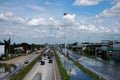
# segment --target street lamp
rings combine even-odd
[[[65,30],[65,24],[63,22],[64,28],[64,42],[65,54],[66,56],[66,41]],[[68,14],[66,13],[62,14],[65,16]]]
[[[56,40],[56,46],[57,48],[55,49],[59,50],[58,46],[57,37],[57,32],[59,29],[60,28],[56,28],[56,31],[54,35]]]

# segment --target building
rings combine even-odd
[[[16,55],[22,55],[24,52],[24,48],[22,47],[18,47],[14,48],[14,51]]]
[[[113,46],[113,50],[120,50],[120,43],[118,42],[119,43],[114,43]]]
[[[0,59],[5,59],[5,45],[4,44],[0,44]]]
[[[120,58],[120,42],[117,42],[113,44],[113,50],[111,51],[112,53],[112,57],[115,58]]]

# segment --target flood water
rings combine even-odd
[[[95,80],[91,78],[84,73],[77,67],[73,64],[74,63],[70,61],[65,57],[57,51],[58,54],[62,63],[64,68],[65,68],[67,72],[70,76],[72,80]]]
[[[79,58],[79,63],[86,67],[86,68],[91,69],[101,74],[102,75],[103,75],[110,80],[120,80],[120,66],[115,64],[106,63],[102,61],[103,62],[90,58],[80,55],[75,54],[73,51],[69,50],[66,50],[69,52],[69,56],[75,60],[78,60]]]
[[[17,65],[13,64],[10,64],[1,63],[1,65],[4,64],[3,65],[0,69],[0,70],[2,73],[9,72],[9,73],[13,71],[17,68]]]
[[[16,64],[9,64],[1,63],[1,66],[3,64],[5,65],[1,67],[0,70],[0,80],[1,80],[5,78],[13,73],[18,69],[20,68],[20,65]]]

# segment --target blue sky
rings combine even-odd
[[[19,42],[38,43],[46,43],[44,42],[53,43],[63,43],[64,41],[64,33],[68,44],[69,43],[77,41],[78,42],[83,42],[87,41],[92,42],[100,42],[100,41],[105,39],[114,40],[120,40],[120,0],[0,0],[0,41],[2,41],[5,39],[11,38],[12,42],[21,43]],[[68,15],[63,15],[66,11]],[[65,32],[64,30],[65,27]]]

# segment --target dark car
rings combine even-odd
[[[24,64],[28,64],[29,62],[29,60],[25,60]]]
[[[44,58],[46,55],[47,54],[43,54]]]
[[[49,54],[46,55],[49,56]]]
[[[52,57],[48,56],[47,59],[50,59]]]
[[[45,62],[43,61],[41,61],[41,65],[45,65]]]
[[[51,58],[49,61],[49,63],[52,63],[53,62]]]

